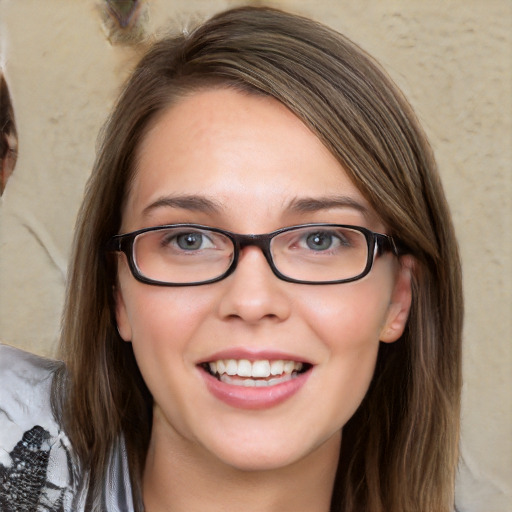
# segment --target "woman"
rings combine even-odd
[[[103,132],[101,146],[78,219],[63,325],[61,355],[66,365],[56,369],[52,394],[59,441],[71,468],[57,500],[72,503],[73,510],[194,510],[206,507],[225,510],[446,511],[453,509],[453,486],[457,455],[460,389],[461,284],[458,254],[452,224],[430,147],[407,102],[371,58],[344,37],[309,20],[266,8],[241,8],[215,16],[189,35],[158,42],[137,66]],[[47,435],[37,431],[39,446]]]

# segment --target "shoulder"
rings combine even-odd
[[[67,511],[66,503],[72,499],[72,492],[77,475],[68,440],[52,412],[51,401],[51,392],[53,376],[62,363],[37,356],[9,346],[0,344],[0,510],[17,510],[21,507],[39,503],[49,510],[57,503]]]
[[[51,410],[51,386],[53,375],[60,365],[58,362],[31,354],[10,346],[0,344],[0,387],[2,391],[0,395],[0,426],[1,438],[5,444],[6,437],[20,437],[14,432],[23,433],[36,423],[56,434],[58,427]],[[10,425],[9,429],[4,428],[6,423]]]

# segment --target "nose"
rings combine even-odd
[[[251,324],[255,324],[264,320],[268,320],[277,322],[285,320],[289,316],[291,308],[291,298],[286,289],[290,284],[281,280],[274,275],[261,249],[255,246],[247,246],[241,250],[237,267],[233,274],[223,281],[224,289],[219,308],[220,315],[224,318],[237,318]]]

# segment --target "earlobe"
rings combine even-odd
[[[380,342],[390,343],[398,340],[404,331],[408,318],[412,300],[412,274],[414,266],[414,259],[410,256],[403,256],[400,260],[400,266],[398,270],[393,292],[387,314],[386,321],[380,333]]]
[[[117,329],[120,336],[123,340],[128,342],[132,340],[132,332],[126,308],[122,294],[119,288],[119,286],[115,286],[113,290],[115,301],[115,313],[117,325]]]

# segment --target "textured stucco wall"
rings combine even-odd
[[[429,134],[438,159],[459,236],[463,259],[466,302],[462,459],[457,499],[461,512],[509,512],[512,508],[512,169],[512,3],[508,0],[374,0],[281,0],[272,3],[322,20],[348,35],[377,58],[407,94]],[[75,215],[94,156],[95,137],[117,92],[136,56],[134,48],[109,44],[98,8],[99,0],[0,0],[0,60],[10,87],[19,137],[19,154],[16,169],[0,202],[0,340],[44,354],[51,354],[55,347],[65,282],[66,266]],[[151,0],[148,4],[147,32],[156,34],[240,2],[225,0]]]

